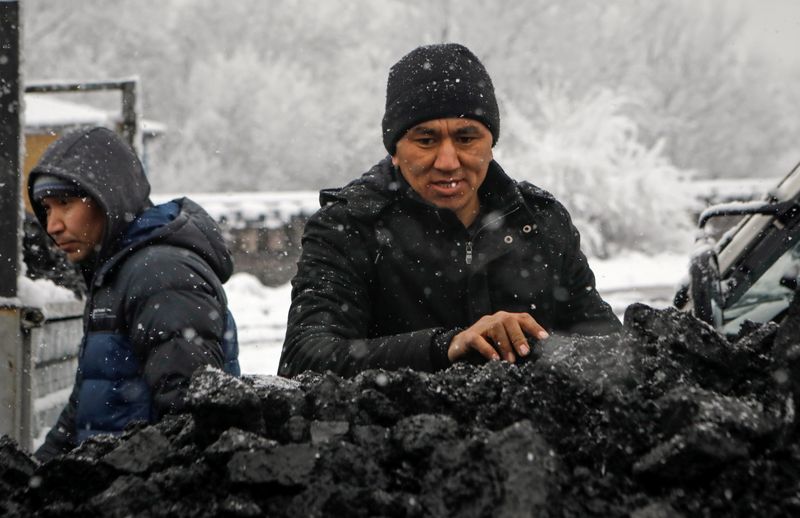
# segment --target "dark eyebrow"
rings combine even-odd
[[[418,125],[408,130],[408,133],[420,134],[423,135],[434,135],[438,134],[438,131],[430,127],[422,125]]]
[[[439,130],[426,126],[422,125],[418,125],[408,130],[408,133],[411,133],[425,135],[437,135],[439,132]],[[481,132],[476,126],[472,125],[461,127],[454,132],[458,135],[468,135],[477,134]]]
[[[472,125],[468,125],[468,126],[461,127],[457,129],[455,133],[458,135],[467,135],[478,134],[481,132],[480,131],[476,126]]]

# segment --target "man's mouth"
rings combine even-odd
[[[71,252],[75,251],[80,247],[80,243],[76,241],[64,241],[66,242],[57,243],[57,245],[62,251],[67,252]]]
[[[438,194],[444,196],[454,196],[461,193],[463,184],[463,180],[450,178],[450,179],[432,182],[428,185]]]

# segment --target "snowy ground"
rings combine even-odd
[[[628,305],[634,302],[641,302],[659,308],[671,305],[675,293],[688,272],[689,254],[667,253],[656,256],[647,256],[636,252],[603,261],[590,259],[590,264],[596,276],[597,287],[604,299],[611,304],[620,319]]]
[[[243,374],[276,374],[283,340],[290,301],[291,286],[287,284],[276,288],[264,287],[256,277],[246,273],[237,273],[224,285],[229,301],[229,307],[237,322],[240,351],[239,359]]]
[[[240,362],[244,374],[276,374],[289,306],[291,289],[289,284],[275,288],[264,287],[253,275],[240,273],[233,276],[226,285],[230,306],[239,326]],[[643,302],[655,307],[665,307],[669,305],[678,285],[687,271],[688,254],[664,254],[654,257],[631,253],[608,261],[592,260],[591,265],[596,275],[598,288],[620,317],[628,305],[634,302]]]

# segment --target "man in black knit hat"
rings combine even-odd
[[[350,376],[369,368],[439,370],[459,361],[515,360],[531,355],[531,347],[554,332],[590,334],[604,334],[618,330],[620,322],[596,291],[594,276],[580,247],[579,236],[565,208],[549,194],[529,183],[513,181],[493,159],[492,151],[500,136],[500,118],[492,81],[477,56],[458,43],[417,47],[389,70],[382,140],[390,155],[344,188],[321,191],[321,208],[307,223],[303,239],[303,251],[293,283],[292,302],[279,370],[280,375],[293,376],[307,370]]]

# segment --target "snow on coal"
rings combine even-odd
[[[538,345],[535,357],[515,365],[497,361],[478,366],[461,364],[439,373],[369,371],[349,380],[326,374],[305,374],[292,381],[271,376],[231,377],[212,369],[197,372],[192,380],[187,413],[168,417],[154,426],[132,426],[120,437],[96,437],[69,453],[40,466],[5,437],[0,442],[0,512],[9,516],[375,516],[398,517],[447,516],[629,516],[637,518],[692,516],[784,516],[800,514],[800,451],[794,401],[800,396],[800,296],[784,324],[748,325],[735,340],[727,340],[703,323],[674,309],[656,310],[638,303],[627,308],[624,332],[601,338],[553,337]]]

